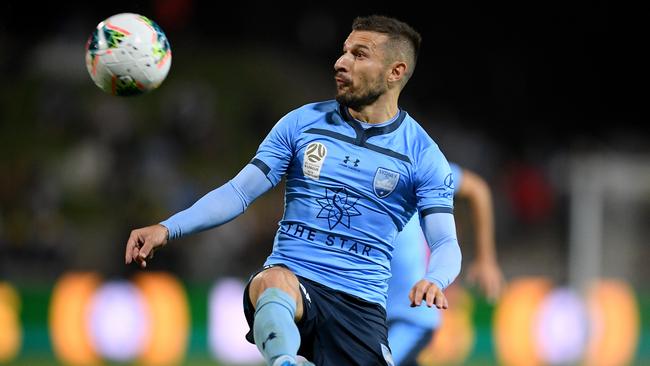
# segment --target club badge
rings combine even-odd
[[[391,194],[397,186],[399,182],[400,174],[397,172],[386,169],[379,167],[376,172],[373,181],[373,190],[377,197],[384,198]]]

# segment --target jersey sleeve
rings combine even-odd
[[[426,275],[425,279],[436,284],[442,290],[449,286],[460,273],[462,259],[462,255],[457,240],[455,223],[453,215],[443,214],[432,214],[425,217],[420,221],[428,244],[431,251]]]
[[[417,207],[422,217],[432,213],[453,213],[453,205],[454,183],[450,167],[446,159],[437,146],[433,145],[424,150],[423,153],[417,161],[415,176],[415,191],[417,199]]]
[[[295,150],[294,137],[296,133],[298,118],[298,112],[295,110],[286,115],[278,121],[260,145],[251,163],[256,166],[262,171],[273,186],[278,184],[286,172]]]
[[[463,175],[462,169],[458,164],[451,162],[449,162],[450,170],[451,168],[452,177],[454,185],[454,194],[458,193],[458,189],[459,190],[462,183]]]
[[[168,228],[168,239],[174,239],[212,228],[223,224],[233,219],[245,211],[248,206],[258,197],[271,188],[269,183],[258,169],[249,164],[241,170],[239,174],[225,184],[202,197],[189,208],[177,213],[160,224]]]

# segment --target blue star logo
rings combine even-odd
[[[350,229],[350,217],[362,215],[354,206],[358,203],[359,197],[349,195],[345,188],[331,189],[326,187],[326,194],[324,198],[317,199],[317,201],[321,207],[321,209],[316,218],[324,218],[328,219],[329,228],[332,229],[340,224]]]

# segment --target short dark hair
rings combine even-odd
[[[409,25],[397,19],[380,15],[369,15],[371,16],[359,17],[354,19],[352,26],[352,31],[370,31],[385,34],[388,36],[391,48],[399,47],[404,53],[412,65],[407,80],[411,76],[416,64],[421,42],[421,35]]]

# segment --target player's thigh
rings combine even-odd
[[[265,290],[269,288],[278,288],[293,297],[296,302],[296,320],[301,319],[303,312],[302,296],[299,289],[299,283],[298,279],[292,271],[283,266],[273,266],[256,274],[251,281],[248,288],[248,293],[251,303],[255,306],[258,299]]]

